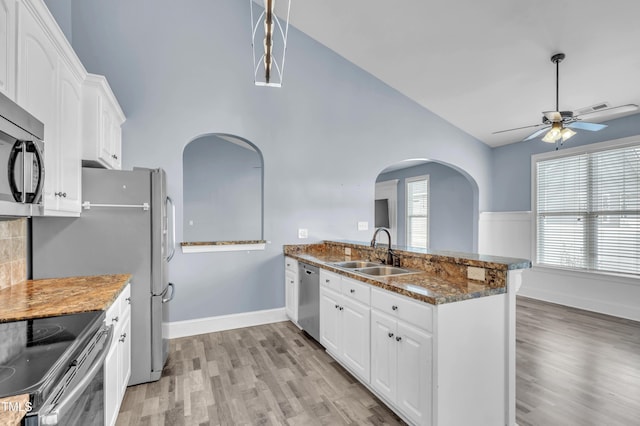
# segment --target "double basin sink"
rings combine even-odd
[[[413,274],[420,273],[420,271],[416,271],[392,266],[386,265],[380,263],[358,260],[353,261],[348,261],[331,263],[332,266],[353,271],[354,272],[370,276],[382,277]]]

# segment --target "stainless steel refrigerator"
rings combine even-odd
[[[31,270],[34,279],[71,276],[131,273],[131,297],[132,369],[129,385],[159,380],[168,352],[168,340],[163,333],[162,323],[168,321],[168,309],[175,290],[173,284],[169,283],[167,266],[175,250],[175,219],[172,201],[166,194],[166,173],[161,169],[149,169],[135,168],[131,171],[123,171],[89,168],[82,168],[82,212],[79,218],[37,217],[32,218],[32,249]]]

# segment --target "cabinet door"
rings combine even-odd
[[[320,343],[330,352],[339,357],[340,336],[341,332],[340,327],[340,303],[341,297],[336,293],[321,286],[320,293]]]
[[[286,313],[290,320],[297,323],[297,307],[298,301],[297,288],[298,286],[296,274],[294,272],[287,270],[285,273],[285,307]]]
[[[399,408],[413,422],[418,425],[431,425],[432,371],[432,336],[426,332],[402,321],[397,322],[397,335],[401,340],[397,342],[397,394],[396,403]]]
[[[17,102],[44,124],[45,158],[45,169],[47,174],[43,195],[45,207],[58,205],[55,195],[57,185],[57,160],[59,153],[59,147],[57,138],[55,109],[56,99],[57,54],[53,44],[34,16],[25,2],[18,2],[19,8],[18,56],[17,89]]]
[[[57,210],[74,213],[81,213],[81,122],[82,106],[81,81],[73,73],[64,61],[60,60],[59,66],[58,93],[58,120],[60,149],[58,159],[58,177],[54,195],[57,195]]]
[[[118,347],[117,336],[114,334],[114,341],[105,360],[104,369],[104,392],[105,414],[105,425],[110,426],[114,425],[118,414],[117,409],[119,402],[119,388],[118,365]]]
[[[342,337],[341,354],[342,361],[351,368],[351,370],[367,383],[370,381],[370,308],[355,301],[342,297],[341,322]]]
[[[130,308],[129,311],[123,314],[124,320],[121,331],[120,338],[118,342],[119,346],[119,387],[118,391],[119,401],[121,401],[124,396],[131,372],[131,323]]]
[[[396,328],[396,320],[390,316],[373,309],[371,312],[371,384],[374,389],[390,401],[395,401],[397,385],[397,376],[396,371],[397,359]]]
[[[16,0],[0,0],[0,92],[12,99],[15,99],[15,85],[14,87],[16,56],[15,58],[16,34],[16,16],[15,12]]]

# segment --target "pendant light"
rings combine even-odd
[[[264,0],[264,9],[259,14],[259,7],[254,0],[249,0],[251,13],[252,46],[254,83],[259,86],[281,87],[283,75],[288,32],[291,0],[279,0],[286,5],[286,20],[283,24],[275,13],[275,6],[276,0]]]

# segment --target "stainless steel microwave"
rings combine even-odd
[[[17,217],[39,215],[38,205],[42,203],[42,196],[45,175],[44,164],[44,124],[38,120],[6,96],[0,93],[0,216],[12,216]]]

